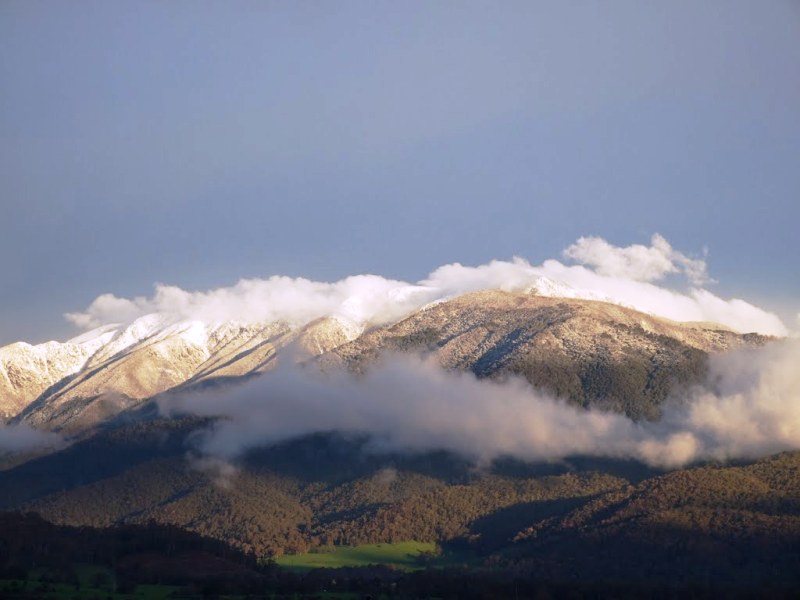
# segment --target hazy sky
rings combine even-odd
[[[330,280],[365,271],[416,282],[440,264],[456,261],[473,264],[519,255],[536,262],[556,256],[581,235],[598,235],[619,246],[646,242],[658,231],[683,252],[700,256],[705,246],[715,294],[742,296],[791,318],[800,310],[800,7],[798,1],[610,2],[89,2],[2,0],[0,14],[0,343],[62,337],[73,330],[61,313],[82,309],[104,291],[123,296],[148,295],[157,281],[197,290],[234,283],[238,278],[286,274]]]

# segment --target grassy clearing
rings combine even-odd
[[[422,568],[426,565],[419,561],[425,554],[438,555],[440,551],[436,543],[430,542],[409,541],[398,543],[370,544],[355,546],[335,546],[328,552],[318,552],[284,556],[277,559],[277,563],[282,567],[299,570],[308,570],[316,568],[329,568],[352,567],[374,565],[385,565],[408,571]]]

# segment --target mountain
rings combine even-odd
[[[741,335],[714,324],[681,324],[595,299],[593,295],[542,280],[523,293],[492,291],[474,292],[426,306],[398,322],[376,328],[337,317],[322,318],[300,326],[282,322],[260,323],[173,321],[156,314],[143,317],[124,327],[106,326],[64,343],[50,342],[36,346],[19,343],[0,349],[0,409],[4,418],[46,429],[73,432],[92,427],[164,391],[255,375],[269,370],[280,352],[295,360],[318,356],[318,364],[326,369],[345,367],[358,372],[385,352],[421,352],[431,354],[446,368],[470,370],[480,377],[523,376],[534,385],[584,406],[594,404],[625,413],[634,418],[658,418],[659,406],[675,386],[688,385],[703,378],[707,354],[766,343],[767,338],[753,334]]]
[[[797,567],[800,560],[800,452],[786,452],[745,465],[708,465],[666,473],[598,496],[571,511],[534,519],[534,523],[514,536],[515,553],[522,569],[545,570],[550,577],[568,576],[568,565],[581,563],[587,580],[599,578],[650,581],[668,581],[679,584],[702,581],[743,582],[757,578],[762,585],[772,582],[800,584]],[[558,557],[548,565],[541,557]],[[626,556],[624,565],[619,556]]]
[[[327,432],[260,447],[229,463],[200,453],[201,441],[215,419],[185,416],[162,418],[149,400],[165,391],[207,387],[212,393],[244,378],[265,376],[277,361],[300,361],[327,371],[346,369],[358,375],[395,353],[425,354],[446,369],[469,371],[482,378],[523,377],[536,387],[581,406],[618,411],[636,419],[657,419],[669,394],[703,380],[711,354],[767,344],[771,339],[706,323],[677,323],[543,281],[525,292],[480,291],[429,304],[395,322],[376,326],[332,316],[301,324],[176,321],[150,314],[124,327],[107,326],[66,342],[32,346],[20,343],[0,349],[0,398],[9,421],[62,432],[68,443],[47,453],[14,457],[0,464],[0,510],[34,512],[59,525],[110,527],[153,522],[187,529],[261,557],[347,544],[434,540],[479,568],[550,581],[638,581],[694,584],[799,585],[796,566],[800,563],[800,453],[787,453],[744,464],[704,464],[669,472],[632,462],[574,456],[554,463],[529,464],[506,458],[479,465],[447,452],[395,453],[376,449],[366,437]]]
[[[247,324],[232,322],[210,325],[197,321],[172,323],[156,315],[147,315],[122,329],[103,328],[62,344],[51,342],[38,346],[14,344],[1,350],[0,373],[6,374],[5,384],[8,391],[2,395],[5,414],[35,427],[75,432],[100,423],[162,392],[181,386],[195,385],[214,379],[234,378],[260,373],[270,368],[279,350],[294,348],[302,355],[317,355],[352,339],[361,332],[360,326],[339,318],[319,319],[302,327],[292,328],[284,323]]]
[[[522,376],[535,386],[583,406],[594,405],[624,413],[633,418],[657,419],[660,405],[675,387],[699,383],[704,376],[708,354],[764,344],[769,339],[755,334],[741,335],[714,324],[678,323],[606,302],[496,291],[480,291],[426,307],[396,324],[373,329],[321,356],[319,360],[324,368],[331,369],[344,366],[359,373],[386,352],[421,352],[432,356],[445,368],[471,371],[480,377]]]
[[[6,419],[13,416],[53,386],[81,370],[93,355],[114,337],[115,330],[107,328],[103,328],[61,344],[53,341],[33,346],[22,341],[0,348],[0,418]]]

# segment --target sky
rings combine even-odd
[[[800,219],[800,4],[794,1],[556,2],[48,2],[3,0],[0,13],[0,343],[66,338],[77,329],[63,314],[81,311],[105,292],[124,298],[151,295],[157,282],[200,291],[276,274],[330,281],[365,272],[415,283],[448,262],[475,265],[519,256],[536,264],[558,257],[583,236],[598,236],[618,248],[648,243],[657,232],[685,256],[706,259],[712,293],[725,298],[740,297],[781,315],[790,327],[800,310],[800,237],[795,233]]]

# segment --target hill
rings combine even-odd
[[[522,376],[535,386],[582,406],[593,406],[624,413],[635,419],[656,419],[659,415],[659,406],[672,392],[703,380],[709,354],[765,344],[768,338],[754,334],[740,335],[722,327],[705,324],[681,324],[609,303],[580,299],[554,298],[522,293],[484,291],[464,295],[423,309],[396,324],[368,331],[351,342],[340,345],[318,359],[325,369],[343,366],[360,372],[382,354],[394,352],[430,353],[446,369],[470,370],[479,377]]]

